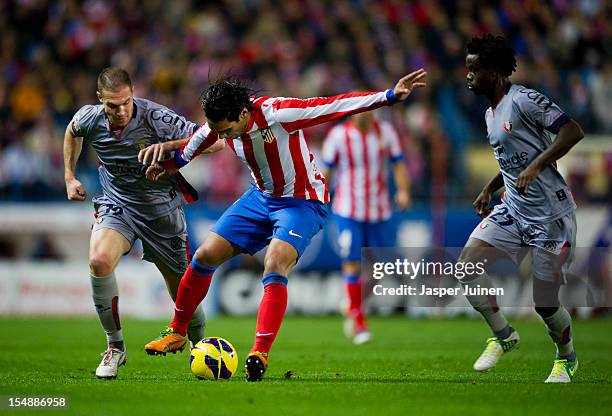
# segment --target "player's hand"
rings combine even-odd
[[[488,213],[486,211],[492,197],[491,193],[485,188],[481,192],[474,201],[473,205],[479,216],[484,216]]]
[[[402,190],[398,190],[395,195],[395,201],[400,210],[406,210],[410,205],[411,201],[410,196],[408,192]]]
[[[163,167],[160,163],[155,163],[147,168],[145,175],[147,179],[152,180],[158,180],[164,177],[169,176],[175,175],[179,170],[175,168],[171,168]]]
[[[422,68],[409,74],[400,79],[395,86],[393,93],[398,100],[401,101],[405,100],[411,94],[413,90],[417,88],[421,88],[426,86],[424,79],[427,73]]]
[[[75,178],[66,181],[67,199],[73,201],[84,201],[86,198],[86,193],[83,186],[81,182]]]
[[[165,151],[163,143],[158,143],[149,146],[146,148],[139,151],[138,157],[138,161],[142,163],[143,165],[154,164],[161,161],[163,157]]]
[[[527,195],[529,185],[532,181],[536,179],[539,174],[541,170],[537,164],[532,163],[520,173],[515,183],[519,195]]]

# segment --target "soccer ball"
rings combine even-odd
[[[192,372],[198,379],[217,380],[229,380],[236,371],[238,364],[238,358],[237,353],[233,346],[225,339],[217,337],[208,337],[198,342],[191,351],[190,362],[190,367]]]

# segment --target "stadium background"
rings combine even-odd
[[[392,121],[400,134],[412,185],[413,208],[395,216],[399,246],[461,246],[478,220],[470,203],[497,168],[484,131],[485,98],[477,98],[465,87],[464,44],[468,38],[486,32],[506,34],[518,54],[518,70],[511,79],[546,93],[580,123],[588,136],[559,164],[578,202],[578,247],[609,245],[612,156],[612,23],[612,6],[603,0],[505,1],[280,1],[160,1],[84,1],[0,0],[0,315],[93,315],[88,278],[87,249],[92,215],[91,196],[99,192],[96,155],[85,146],[78,165],[78,176],[88,191],[88,203],[66,202],[63,177],[62,138],[66,124],[81,105],[95,103],[96,77],[102,68],[111,64],[125,67],[133,76],[135,95],[155,100],[198,122],[203,118],[196,98],[209,77],[232,73],[249,80],[262,94],[301,97],[327,95],[349,91],[388,88],[407,71],[424,66],[428,72],[428,88],[418,92],[407,106],[381,111],[381,116]],[[201,157],[186,168],[186,175],[200,192],[201,201],[187,208],[192,246],[201,241],[216,218],[247,186],[248,172],[229,151],[225,151],[210,157]],[[342,290],[332,234],[328,228],[313,243],[291,279],[290,311],[307,314],[337,313]],[[151,265],[138,261],[140,253],[137,246],[118,268],[122,314],[140,317],[167,318],[171,309],[162,279]],[[236,259],[220,271],[207,306],[209,313],[251,314],[256,311],[260,294],[261,257]],[[317,154],[329,124],[305,131],[313,152]],[[369,307],[379,313],[410,310],[403,304],[373,304]]]

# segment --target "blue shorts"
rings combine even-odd
[[[339,251],[338,253],[343,261],[361,261],[361,247],[393,247],[395,244],[395,231],[391,220],[388,220],[374,223],[359,221],[336,215],[334,217],[336,224],[336,234]]]
[[[264,248],[275,238],[289,243],[298,251],[298,259],[307,247],[312,239],[321,229],[328,214],[327,206],[317,201],[305,200],[288,197],[274,197],[268,196],[255,187],[251,187],[231,206],[225,211],[212,230],[230,242],[252,255]]]

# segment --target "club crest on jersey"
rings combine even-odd
[[[265,128],[260,130],[261,131],[261,135],[263,139],[266,143],[271,143],[276,139],[273,133],[270,128]]]
[[[504,122],[503,126],[504,130],[506,133],[510,133],[512,129],[512,123],[509,119],[508,121]]]
[[[147,146],[146,147],[146,142],[143,140],[134,144],[134,145],[138,151],[145,149]]]

